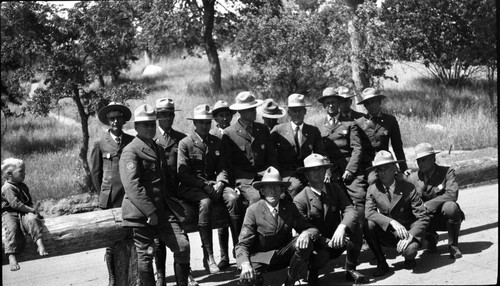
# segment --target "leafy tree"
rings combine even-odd
[[[442,0],[408,1],[400,1],[388,0],[383,3],[383,20],[386,24],[393,40],[393,50],[396,58],[400,60],[413,61],[422,61],[432,76],[438,81],[449,85],[460,86],[464,84],[475,74],[481,70],[481,65],[496,66],[496,8],[493,0],[466,0],[446,1]]]
[[[141,29],[138,40],[142,48],[152,53],[164,54],[177,48],[185,48],[191,56],[197,48],[202,48],[205,52],[210,65],[209,83],[214,94],[222,93],[221,70],[218,52],[223,46],[231,41],[234,35],[234,27],[241,15],[257,13],[264,3],[269,2],[275,7],[280,7],[281,1],[277,0],[269,1],[257,0],[226,1],[204,0],[200,1],[190,0],[142,0],[136,9]]]
[[[42,74],[45,79],[46,88],[36,90],[34,95],[28,99],[28,111],[41,115],[47,115],[50,110],[56,107],[62,98],[71,98],[76,105],[81,122],[82,134],[82,144],[79,155],[84,172],[84,186],[91,187],[90,173],[87,157],[89,141],[88,120],[97,110],[113,100],[118,101],[124,101],[130,98],[138,98],[143,96],[145,92],[141,86],[130,83],[119,86],[108,86],[97,88],[90,88],[97,78],[103,81],[104,76],[116,77],[119,69],[127,68],[131,53],[134,47],[132,17],[124,16],[124,12],[131,9],[121,6],[127,3],[102,1],[104,2],[79,2],[72,8],[67,10],[67,17],[60,16],[56,7],[48,5],[36,6],[37,10],[32,13],[19,14],[15,13],[18,9],[22,11],[33,9],[28,2],[18,2],[5,6],[5,14],[2,10],[2,24],[7,23],[12,31],[21,31],[21,34],[12,33],[1,40],[15,42],[20,38],[29,43],[30,39],[36,43],[38,38],[42,38],[41,43],[36,45],[22,44],[9,46],[10,49],[18,48],[20,54],[33,54],[36,58],[36,64],[31,66],[32,72]],[[33,21],[33,27],[40,27],[44,29],[36,30],[27,28],[22,30],[23,23]],[[26,61],[20,61],[17,68],[11,69],[18,70],[26,66]],[[44,9],[44,13],[39,13],[40,6]],[[7,50],[9,54],[17,51]],[[2,84],[8,82],[3,80],[2,72]],[[40,30],[44,34],[37,34]],[[30,16],[37,15],[34,19]]]

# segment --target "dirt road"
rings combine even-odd
[[[423,254],[421,249],[417,258],[417,267],[413,270],[402,269],[403,258],[399,256],[393,251],[387,251],[388,263],[394,271],[384,277],[370,280],[370,284],[377,285],[442,285],[446,284],[477,285],[497,284],[498,274],[498,183],[461,190],[459,202],[466,215],[462,228],[459,246],[464,256],[456,261],[448,258],[447,247],[447,235],[444,231],[439,233],[438,254]],[[25,262],[20,262],[21,270],[16,272],[11,272],[8,265],[2,266],[2,282],[3,286],[20,285],[54,286],[63,285],[81,285],[98,286],[107,285],[107,275],[103,259],[104,249]],[[208,276],[203,269],[200,239],[198,233],[190,233],[189,237],[192,245],[192,264],[193,274],[200,285],[236,285],[235,277],[236,271],[234,260],[230,270],[220,274]],[[344,281],[344,271],[341,267],[345,259],[345,253],[341,258],[332,261],[322,270],[320,278],[320,285],[353,285]],[[370,250],[364,250],[361,255],[358,270],[369,276],[376,266],[373,259],[373,255]],[[284,271],[265,274],[266,285],[279,285],[283,283]],[[168,285],[175,285],[173,278],[172,261],[172,254],[168,253],[167,259]],[[214,231],[214,244],[218,259],[219,248],[216,231]]]

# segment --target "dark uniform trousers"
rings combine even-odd
[[[338,258],[347,249],[346,269],[352,270],[356,267],[362,244],[362,230],[358,222],[358,215],[346,193],[335,184],[325,184],[326,193],[319,195],[313,191],[310,187],[306,187],[303,191],[294,198],[294,202],[301,214],[306,218],[320,231],[321,235],[319,239],[315,242],[315,252],[311,255],[310,262],[311,268],[320,269],[328,263],[328,260]],[[346,230],[346,234],[349,239],[346,247],[336,249],[328,247],[328,243],[337,228],[341,223],[347,226]]]
[[[177,188],[171,181],[164,154],[159,146],[152,142],[148,143],[137,137],[124,148],[119,164],[120,173],[125,191],[125,195],[122,206],[123,227],[128,227],[132,229],[134,243],[138,253],[138,266],[139,276],[143,285],[155,285],[152,263],[156,247],[155,239],[159,239],[174,252],[174,268],[178,285],[187,285],[187,278],[189,274],[190,248],[188,237],[182,228],[181,221],[184,212],[182,206],[170,198]],[[147,223],[148,216],[155,211],[159,219],[157,225],[153,226]]]
[[[260,180],[265,170],[270,166],[278,168],[277,155],[268,128],[263,124],[256,122],[252,122],[252,131],[249,133],[238,120],[235,124],[228,127],[223,131],[221,150],[222,161],[224,165],[223,169],[229,181],[229,186],[239,190],[246,204],[250,205],[258,201],[261,197],[259,191],[252,187],[252,182]]]
[[[124,191],[119,172],[119,167],[118,165],[123,148],[132,141],[134,137],[125,133],[122,134],[121,144],[119,146],[111,136],[109,132],[108,132],[95,142],[91,152],[91,173],[94,186],[99,194],[99,207],[103,209],[114,208],[120,207],[122,203],[124,195]]]
[[[306,219],[300,214],[296,206],[290,200],[280,200],[277,218],[274,218],[264,200],[261,200],[248,207],[236,249],[236,257],[238,266],[245,262],[251,262],[253,268],[261,273],[289,267],[288,273],[289,279],[295,281],[304,277],[307,269],[309,258],[313,250],[313,243],[319,236],[318,230]],[[311,242],[307,249],[299,249],[295,247],[296,241],[298,237],[292,237],[292,229],[294,229],[299,233],[306,230],[310,233]]]
[[[367,222],[365,230],[365,237],[371,249],[374,253],[379,263],[385,263],[385,257],[380,246],[396,247],[399,240],[390,224],[393,219],[397,221],[407,229],[414,239],[402,253],[406,260],[415,258],[421,239],[424,234],[430,219],[423,205],[423,201],[412,184],[403,180],[396,180],[394,193],[390,200],[382,183],[378,180],[368,188],[366,207],[366,216]]]
[[[292,183],[288,189],[289,196],[287,198],[292,199],[307,185],[307,180],[304,175],[296,172],[297,168],[303,167],[303,160],[312,153],[315,153],[326,156],[325,148],[319,131],[317,127],[304,123],[302,126],[301,135],[301,139],[297,148],[294,137],[295,133],[290,122],[287,122],[274,126],[271,132],[271,136],[278,155],[279,170],[283,181],[288,181]]]

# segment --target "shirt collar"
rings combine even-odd
[[[291,121],[291,125],[293,130],[295,130],[297,126],[295,123]],[[303,126],[304,123],[300,123],[302,124],[298,125],[300,131],[302,130]]]
[[[251,126],[252,127],[253,122],[249,122],[251,123],[245,125],[242,121],[238,119],[238,122],[243,128],[244,129],[246,130],[248,126]]]
[[[111,132],[109,132],[110,135],[115,142],[116,140],[116,138],[120,138],[121,140],[122,136],[123,135],[117,136],[116,136]]]
[[[195,133],[197,137],[202,141],[200,142],[204,142],[204,139],[202,138],[201,137],[195,130],[194,134]]]
[[[321,196],[322,194],[323,193],[327,193],[323,191],[325,190],[323,187],[323,190],[319,190],[314,188],[310,186],[310,188],[317,196]]]
[[[270,211],[272,213],[273,213],[273,209],[276,208],[279,212],[279,203],[275,206],[277,207],[273,207],[266,201],[265,200],[266,205]]]
[[[164,136],[164,135],[166,132],[169,136],[170,134],[170,133],[172,129],[171,129],[167,131],[163,130],[162,128],[158,126],[159,129],[162,136]]]

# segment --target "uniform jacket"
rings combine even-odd
[[[243,181],[249,185],[256,179],[259,172],[262,173],[270,166],[278,168],[276,148],[274,148],[268,128],[263,124],[257,122],[253,122],[253,126],[252,135],[248,133],[238,120],[235,124],[224,129],[222,139],[221,154],[223,158],[224,169],[230,181],[230,185],[234,186],[239,181]]]
[[[453,168],[442,166],[435,164],[435,168],[433,173],[426,184],[423,173],[419,171],[411,174],[407,179],[415,186],[416,190],[421,196],[426,205],[426,209],[430,212],[434,212],[438,208],[446,201],[451,201],[456,202],[458,198],[458,185],[455,179],[455,172]]]
[[[303,160],[312,153],[317,153],[322,155],[326,155],[324,144],[319,131],[317,127],[304,123],[302,129],[302,133],[300,145],[300,157],[297,153],[294,137],[294,131],[290,122],[285,123],[279,124],[274,127],[271,132],[271,136],[273,140],[273,143],[277,151],[279,168],[278,169],[283,176],[288,176],[284,173],[294,172],[295,174],[296,169],[303,166]]]
[[[285,246],[292,238],[292,229],[299,233],[305,230],[309,231],[312,235],[313,241],[317,239],[319,235],[319,231],[306,219],[302,216],[295,205],[290,200],[280,200],[277,223],[265,202],[262,198],[261,200],[249,206],[246,212],[241,232],[240,231],[239,241],[235,248],[237,263],[240,267],[243,262],[257,262],[269,264],[270,261],[276,250]]]
[[[212,131],[211,134],[219,138],[220,139],[222,139],[222,134],[223,136],[221,129],[217,126],[213,129],[213,133]]]
[[[358,128],[353,128],[352,123],[354,121],[338,121],[333,125],[329,123],[327,115],[315,124],[319,128],[329,160],[334,164],[333,168],[337,169],[341,176],[345,170],[347,170],[354,174],[359,171],[363,171],[359,167],[362,155],[361,140],[358,132]]]
[[[381,113],[380,116],[376,116],[371,119],[366,115],[354,121],[358,130],[361,140],[363,152],[363,156],[360,163],[363,169],[369,167],[375,156],[375,153],[381,150],[389,151],[389,140],[393,150],[397,159],[400,160],[406,160],[403,147],[399,125],[395,117],[389,114]],[[399,165],[402,171],[408,169],[406,162],[401,162]]]
[[[170,135],[169,137],[166,132],[163,136],[158,128],[156,136],[155,141],[159,146],[163,148],[166,158],[169,169],[171,173],[176,181],[174,182],[178,182],[177,173],[177,163],[178,145],[181,140],[186,137],[186,134],[175,130],[172,128],[170,131]],[[164,137],[168,136],[167,138]]]
[[[350,200],[343,190],[335,188],[330,184],[326,184],[326,194],[323,203],[318,195],[308,186],[301,192],[294,197],[293,201],[300,213],[314,225],[327,240],[331,238],[339,224],[345,224],[352,232],[356,226],[358,216]]]
[[[155,143],[153,148],[147,144],[141,139],[137,137],[124,148],[119,165],[120,174],[125,191],[125,195],[122,206],[122,210],[123,226],[136,227],[143,227],[148,226],[146,217],[156,211],[159,219],[158,224],[167,223],[165,212],[166,208],[170,208],[182,223],[184,219],[183,215],[184,211],[181,205],[171,199],[173,193],[176,193],[176,187],[172,182],[166,162],[165,155]]]
[[[94,186],[99,194],[99,207],[104,209],[120,207],[124,196],[124,191],[120,177],[118,165],[123,148],[132,141],[134,137],[123,132],[120,147],[107,131],[100,139],[95,141],[91,152],[91,173]]]
[[[23,207],[26,206],[33,207],[33,201],[28,188],[26,184],[22,183],[14,183],[6,181],[2,187],[1,192],[2,199],[1,206],[2,213],[5,212],[11,212],[24,213]]]
[[[401,224],[417,239],[421,237],[428,225],[430,219],[423,205],[423,201],[412,184],[403,180],[396,180],[395,190],[391,201],[389,201],[385,188],[378,179],[375,183],[369,186],[367,193],[365,209],[365,216],[367,220],[371,220],[378,224],[386,232],[390,224],[393,219],[397,221]]]
[[[228,182],[226,175],[226,172],[222,172],[222,163],[220,159],[220,154],[221,140],[214,135],[208,134],[206,142],[202,142],[196,133],[193,130],[190,134],[179,142],[178,161],[177,169],[180,182],[179,192],[181,193],[187,187],[195,187],[202,188],[210,182],[222,181],[227,184]]]

